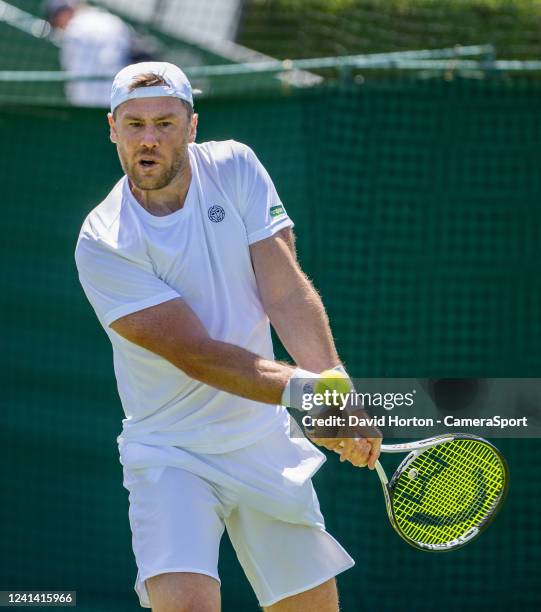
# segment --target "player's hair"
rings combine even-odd
[[[151,72],[141,74],[134,77],[131,84],[128,89],[131,92],[138,88],[143,87],[160,86],[167,86],[167,83],[163,77]]]
[[[167,86],[168,84],[162,76],[151,72],[141,74],[134,77],[129,87],[129,91],[131,92],[138,88],[142,87],[163,86]],[[188,116],[188,120],[191,121],[194,111],[192,106],[184,100],[179,99],[185,108]],[[116,108],[112,115],[116,120]]]

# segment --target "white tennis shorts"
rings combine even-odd
[[[135,586],[142,607],[151,607],[145,581],[152,576],[172,572],[189,572],[205,574],[218,580],[218,556],[220,540],[225,527],[241,565],[262,607],[269,606],[282,599],[317,586],[354,565],[354,561],[334,538],[326,532],[318,501],[310,479],[326,457],[305,438],[292,438],[281,428],[248,447],[222,454],[196,454],[174,447],[156,447],[130,442],[121,447],[121,459],[124,466],[124,485],[129,491],[129,511],[133,548],[138,570]]]

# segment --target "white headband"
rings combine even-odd
[[[193,92],[188,79],[182,70],[175,65],[165,62],[144,62],[124,67],[115,77],[111,91],[111,113],[115,110],[119,105],[128,100],[152,97],[175,97],[188,102],[193,108]],[[164,79],[168,85],[159,85],[147,87],[139,87],[130,91],[136,77],[151,73]]]

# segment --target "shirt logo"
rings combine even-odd
[[[277,217],[285,213],[284,207],[281,205],[275,205],[270,208],[270,215],[272,218]]]
[[[212,205],[208,210],[208,216],[211,221],[215,223],[222,222],[225,217],[225,211],[223,207],[219,205]]]

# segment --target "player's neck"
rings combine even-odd
[[[183,208],[191,182],[192,176],[191,164],[189,162],[183,166],[178,174],[168,186],[159,190],[143,190],[136,187],[130,179],[129,184],[130,188],[136,200],[150,213],[155,216],[165,216]]]

